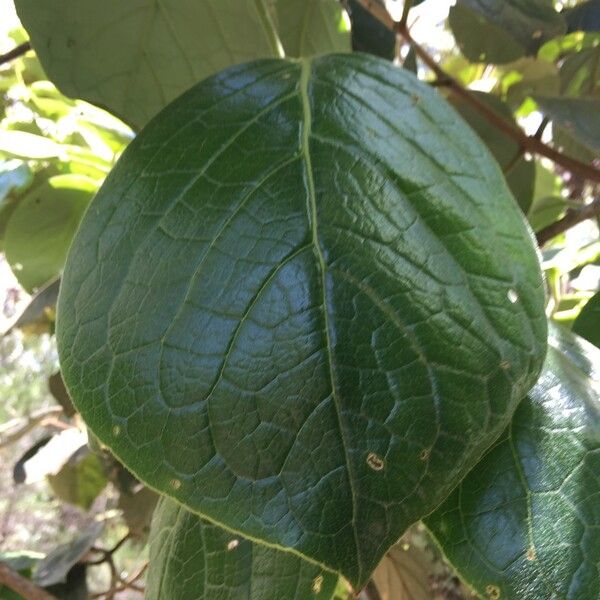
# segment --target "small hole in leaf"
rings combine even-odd
[[[534,561],[536,558],[536,552],[534,548],[532,547],[527,550],[526,557],[528,561]]]
[[[490,600],[499,600],[501,596],[501,592],[499,587],[494,585],[488,585],[485,590],[485,591],[487,595]]]
[[[15,263],[12,265],[12,269],[16,271],[20,271],[23,270],[23,265],[20,263]]]
[[[375,453],[372,452],[368,454],[366,461],[369,467],[376,471],[382,471],[385,465],[384,460]]]
[[[227,543],[227,550],[230,551],[235,550],[239,545],[239,540],[235,539],[232,540]]]
[[[173,479],[170,483],[172,487],[176,490],[180,489],[182,484],[182,482],[181,481],[177,479]]]
[[[429,459],[431,453],[431,449],[429,448],[427,448],[422,450],[419,456],[420,460],[425,461]]]
[[[312,589],[313,593],[318,594],[321,592],[323,583],[324,580],[323,575],[319,575],[313,580],[312,585]]]
[[[517,292],[513,289],[512,288],[508,290],[507,295],[508,298],[510,302],[514,304],[518,301],[519,297]]]

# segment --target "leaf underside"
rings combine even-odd
[[[15,0],[18,14],[49,77],[66,95],[84,99],[109,110],[135,128],[140,128],[173,99],[206,77],[234,64],[259,58],[278,56],[277,31],[270,13],[278,22],[281,40],[287,55],[293,55],[350,50],[349,33],[340,30],[342,10],[337,0],[197,0],[77,0],[59,0],[49,3],[32,0]]]
[[[591,599],[600,597],[600,538],[597,533],[600,525],[600,351],[584,340],[556,327],[551,332],[547,359],[539,381],[515,413],[512,423],[499,440],[442,506],[426,519],[426,523],[438,540],[448,558],[465,579],[483,596],[524,600],[558,599],[563,600]]]
[[[163,497],[157,506],[153,520],[150,539],[150,563],[145,600],[261,600],[303,600],[307,598],[318,600],[330,600],[337,585],[338,576],[289,553],[256,544],[227,532],[189,512],[172,500]]]
[[[71,396],[93,432],[143,481],[198,513],[248,537],[293,550],[339,572],[359,589],[387,550],[410,524],[435,508],[506,426],[514,409],[537,378],[545,352],[546,328],[542,282],[531,236],[493,158],[455,112],[423,83],[382,60],[357,54],[324,56],[307,62],[268,60],[232,68],[198,85],[160,114],[131,144],[92,203],[72,247],[61,288],[57,332],[62,369]]]

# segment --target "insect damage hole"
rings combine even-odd
[[[515,304],[519,299],[518,293],[512,288],[508,290],[507,295],[509,301],[513,304]]]
[[[534,548],[532,547],[531,547],[527,550],[526,555],[526,557],[528,561],[532,561],[536,560],[536,552]]]
[[[239,540],[237,539],[233,539],[229,541],[227,545],[227,549],[228,551],[232,551],[236,549],[239,545]]]
[[[376,471],[380,471],[384,469],[385,464],[383,459],[374,452],[370,452],[367,456],[366,461],[368,466],[372,469]]]
[[[494,585],[488,585],[485,590],[486,593],[489,599],[490,600],[499,600],[501,596],[501,592],[499,587]]]
[[[181,488],[182,482],[178,479],[172,479],[170,483],[171,487],[176,490],[180,489]]]

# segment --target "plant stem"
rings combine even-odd
[[[544,156],[568,170],[592,181],[600,182],[600,171],[594,167],[566,155],[544,143],[535,136],[528,136],[522,130],[498,115],[455,79],[443,70],[429,53],[413,39],[406,25],[401,22],[394,21],[386,8],[373,0],[358,0],[360,4],[382,23],[412,46],[417,55],[434,73],[438,79],[451,88],[453,92],[480,112],[490,123],[516,140],[525,151]]]
[[[31,45],[29,41],[27,41],[17,46],[8,52],[0,56],[0,65],[7,63],[23,55],[28,51],[31,50]]]
[[[409,13],[413,3],[413,0],[404,0],[403,11],[401,18],[400,23],[402,26],[406,26],[408,18]]]
[[[588,219],[600,216],[600,198],[596,198],[593,202],[576,209],[568,209],[564,217],[544,228],[536,234],[537,242],[540,247],[556,236],[566,231],[572,227]]]
[[[6,564],[0,562],[0,583],[21,596],[26,600],[56,600],[55,597],[36,585],[13,570]]]

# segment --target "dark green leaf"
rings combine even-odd
[[[541,111],[553,122],[561,126],[573,137],[592,151],[600,152],[600,99],[590,98],[573,98],[542,96],[533,96]]]
[[[570,9],[563,12],[568,27],[568,31],[600,31],[600,0],[587,0]]]
[[[526,54],[534,55],[544,42],[565,32],[566,25],[562,17],[555,11],[551,0],[458,0],[457,5],[450,10],[450,23],[457,42],[466,57],[475,62],[507,63]]]
[[[337,585],[338,576],[293,554],[270,548],[238,537],[192,514],[171,500],[164,498],[158,504],[152,526],[150,541],[150,568],[148,574],[146,600],[213,600],[218,596],[219,600],[303,600],[308,598],[330,600]]]
[[[525,47],[515,39],[506,28],[487,19],[485,15],[461,2],[451,7],[449,14],[449,24],[459,47],[463,55],[472,62],[485,62],[497,64],[509,63],[525,55],[526,51]]]
[[[271,13],[271,0],[130,0],[126,2],[119,0],[59,0],[50,4],[36,0],[17,0],[15,4],[20,18],[43,65],[52,81],[68,96],[79,97],[106,108],[137,128],[141,127],[164,106],[192,85],[230,65],[256,58],[278,56],[279,42]],[[340,10],[336,0],[276,0],[282,5],[285,40],[294,52],[305,49],[311,53],[316,49],[321,52],[340,50],[341,44],[338,30]],[[288,20],[287,10],[299,11],[303,18],[295,22]],[[316,39],[318,31],[328,31],[332,36]],[[349,46],[349,36],[346,32],[345,37]]]
[[[34,580],[37,585],[45,587],[66,582],[68,574],[74,566],[84,558],[90,550],[101,533],[104,527],[102,523],[95,522],[90,525],[78,536],[69,542],[59,546],[51,552],[39,563],[34,575]]]
[[[550,335],[548,355],[542,377],[516,412],[511,425],[447,501],[426,520],[450,561],[467,581],[483,596],[513,600],[534,600],[549,599],[580,600],[600,597],[600,578],[598,570],[600,515],[598,511],[600,504],[600,349],[555,326]]]
[[[396,37],[394,33],[384,25],[368,11],[356,0],[350,0],[349,4],[352,27],[352,47],[354,51],[366,52],[389,60],[393,59],[395,55],[396,43]],[[383,4],[382,0],[375,0],[381,4]]]
[[[576,319],[573,325],[573,331],[577,334],[586,339],[600,349],[600,292],[597,292],[585,305]]]
[[[523,211],[527,212],[533,198],[535,175],[535,165],[531,160],[526,160],[518,143],[511,137],[503,133],[484,116],[470,105],[452,96],[450,101],[468,123],[475,131],[491,151],[505,175],[508,184]],[[501,118],[516,125],[512,112],[508,106],[498,98],[492,95],[481,92],[473,92],[479,100]]]
[[[144,482],[216,522],[250,537],[292,549],[343,573],[358,588],[405,528],[435,507],[507,424],[514,408],[536,379],[547,344],[543,286],[531,236],[496,164],[477,137],[434,90],[388,62],[363,54],[321,56],[313,61],[263,61],[233,68],[203,82],[164,111],[132,142],[91,205],[71,249],[59,300],[57,335],[63,375],[74,402],[95,434]]]
[[[21,285],[30,291],[43,285],[58,275],[63,267],[70,243],[91,198],[97,189],[97,185],[93,180],[77,175],[53,176],[44,183],[30,191],[19,203],[11,215],[6,227],[4,245],[6,257]]]

